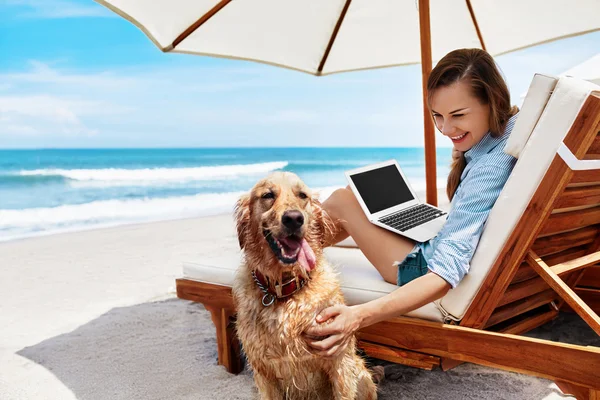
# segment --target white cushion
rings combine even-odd
[[[361,304],[383,296],[397,289],[396,285],[387,283],[358,249],[340,248],[331,247],[325,250],[326,258],[331,261],[333,266],[337,270],[345,300],[348,305]],[[200,263],[185,262],[183,268],[183,276],[188,279],[227,286],[232,286],[234,279],[235,272],[242,260],[240,251],[231,248],[231,251],[224,251],[221,256],[205,259]],[[435,304],[431,303],[407,314],[407,316],[436,321],[443,321],[442,315]]]
[[[521,152],[525,146],[550,97],[558,79],[554,77],[540,74],[536,74],[532,80],[518,118],[506,144],[504,152],[518,159]]]
[[[537,122],[527,121],[521,124],[521,128],[532,126],[534,128],[525,146],[520,152],[520,156],[513,171],[492,210],[489,216],[476,251],[471,262],[470,270],[458,287],[447,294],[439,303],[442,313],[449,319],[459,320],[463,317],[509,237],[523,213],[555,156],[559,146],[568,132],[583,104],[592,91],[600,89],[600,87],[585,81],[568,78],[560,78],[557,83],[551,96]],[[541,103],[537,100],[544,97],[543,93],[529,93],[523,105],[523,116],[533,118],[538,114],[526,109],[531,106],[538,107]],[[537,90],[545,91],[553,85],[541,85]],[[529,103],[530,96],[534,101]]]

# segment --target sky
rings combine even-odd
[[[137,27],[91,0],[0,0],[0,148],[119,148],[142,147],[261,147],[324,146],[419,147],[423,145],[420,65],[416,65],[317,77],[302,73],[251,62],[161,52]],[[509,85],[514,103],[518,104],[534,73],[560,74],[600,52],[600,31],[562,40],[496,57]],[[437,147],[451,147],[451,142],[437,134]]]

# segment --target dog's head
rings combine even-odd
[[[235,215],[239,243],[247,257],[253,257],[258,264],[270,268],[278,269],[297,266],[301,267],[301,273],[309,272],[315,267],[317,258],[321,255],[325,232],[330,225],[316,195],[294,174],[289,172],[276,172],[258,182],[247,195],[242,196],[236,204]]]

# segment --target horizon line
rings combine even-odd
[[[205,147],[34,147],[30,147],[0,148],[0,151],[29,151],[52,150],[219,150],[242,149],[362,149],[424,149],[424,146],[317,146],[232,146],[209,146]],[[453,147],[440,146],[436,146],[436,149],[450,149]]]

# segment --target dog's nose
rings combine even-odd
[[[293,231],[298,229],[302,226],[304,222],[304,218],[303,214],[299,211],[285,211],[282,217],[282,221],[283,225]]]

